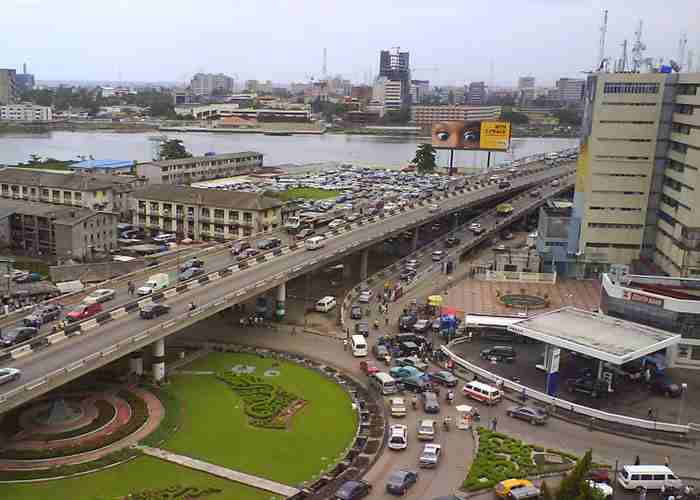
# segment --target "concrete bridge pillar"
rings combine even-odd
[[[361,281],[365,281],[368,276],[368,259],[369,251],[370,250],[366,249],[361,252],[360,278]]]
[[[285,316],[286,289],[286,283],[281,283],[283,284],[278,285],[276,292],[276,316],[279,321]]]
[[[136,351],[131,354],[129,362],[129,373],[134,375],[141,376],[143,375],[143,360],[142,355],[140,351]]]
[[[159,382],[163,380],[165,376],[165,344],[164,339],[160,339],[153,343],[153,350],[152,373],[154,382]]]
[[[416,227],[413,232],[412,247],[412,251],[416,251],[418,247],[419,239],[419,229],[420,228]]]

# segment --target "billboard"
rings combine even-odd
[[[511,131],[511,122],[497,121],[443,121],[432,125],[432,146],[439,149],[476,150],[507,151],[510,145]]]

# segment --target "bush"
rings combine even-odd
[[[175,485],[163,489],[145,490],[132,493],[123,498],[123,500],[185,500],[201,498],[222,492],[222,489],[212,488],[203,489],[198,487]]]
[[[53,441],[66,439],[87,434],[100,428],[108,424],[116,415],[116,410],[112,404],[102,400],[95,401],[95,405],[98,411],[98,415],[91,423],[84,427],[70,430],[61,433],[51,434],[42,434],[34,435],[30,438],[34,440],[40,440]]]

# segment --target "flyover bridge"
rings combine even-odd
[[[152,344],[154,353],[153,374],[156,381],[164,375],[164,338],[199,321],[274,288],[278,290],[278,300],[284,301],[286,282],[357,251],[364,251],[362,261],[366,262],[369,247],[393,236],[411,230],[455,212],[491,201],[570,175],[575,170],[572,164],[550,167],[533,163],[514,176],[508,189],[499,189],[497,183],[483,179],[464,188],[384,214],[367,218],[326,233],[328,239],[324,248],[311,252],[295,244],[240,262],[228,265],[201,277],[169,288],[150,297],[130,301],[88,320],[69,326],[63,331],[43,336],[9,351],[0,352],[1,365],[22,369],[22,379],[0,387],[0,413],[7,411],[91,371]],[[169,315],[146,321],[134,314],[142,306],[153,301],[167,301],[172,308]],[[193,311],[188,311],[187,304],[192,301],[200,305]],[[430,204],[438,204],[438,210],[431,208]],[[533,205],[540,200],[532,199]],[[363,267],[366,278],[366,263]]]

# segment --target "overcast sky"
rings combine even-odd
[[[199,71],[228,73],[239,80],[254,79],[278,82],[301,81],[321,73],[323,47],[328,48],[328,71],[361,82],[371,70],[377,72],[379,49],[399,46],[410,51],[413,76],[444,85],[490,79],[490,61],[494,62],[494,83],[512,85],[519,75],[534,74],[538,84],[549,85],[560,76],[576,76],[592,67],[597,55],[602,9],[609,9],[607,55],[618,58],[622,39],[632,39],[637,21],[643,19],[647,56],[676,58],[681,32],[688,33],[689,45],[700,58],[700,0],[519,0],[429,2],[425,0],[89,0],[0,0],[0,67],[20,67],[25,60],[39,80],[69,79],[147,81],[183,81]]]

